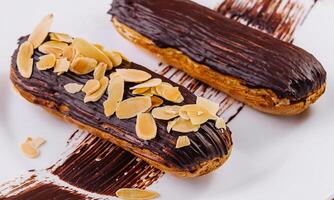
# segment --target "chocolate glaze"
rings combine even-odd
[[[201,126],[198,132],[190,134],[191,146],[180,149],[175,149],[176,140],[180,134],[175,132],[167,133],[166,129],[167,121],[156,120],[158,132],[157,138],[147,141],[140,140],[135,133],[135,127],[136,119],[134,118],[127,120],[120,120],[115,116],[108,118],[104,115],[103,102],[108,98],[106,93],[98,102],[85,104],[83,101],[84,97],[84,93],[70,94],[64,90],[64,85],[71,83],[76,83],[83,84],[94,77],[92,73],[84,76],[79,76],[69,72],[58,77],[52,70],[42,71],[37,70],[35,65],[42,53],[35,51],[34,56],[34,64],[33,73],[30,79],[26,79],[21,76],[16,65],[17,49],[12,58],[12,74],[11,78],[14,84],[21,89],[39,98],[53,102],[55,105],[47,105],[52,109],[59,110],[61,105],[66,105],[70,110],[64,114],[82,123],[110,134],[125,141],[142,150],[148,150],[156,155],[156,158],[148,158],[146,153],[132,149],[137,155],[157,162],[167,166],[191,172],[195,171],[199,166],[202,163],[218,157],[222,157],[228,154],[228,151],[231,144],[231,133],[229,129],[222,131],[215,128],[214,122],[210,121]],[[130,68],[143,70],[149,72],[152,76],[161,78],[164,82],[168,82],[173,85],[177,85],[165,78],[148,70],[142,66],[124,61],[120,68]],[[195,103],[197,97],[183,87],[179,85],[178,86],[185,99],[184,103],[188,104]],[[124,100],[133,96],[128,88],[135,84],[127,83],[124,96]],[[25,41],[27,37],[19,39],[19,44]]]
[[[126,25],[152,40],[159,48],[174,48],[182,52],[198,63],[203,64],[220,73],[237,78],[245,85],[252,88],[265,88],[270,89],[276,93],[279,98],[287,98],[293,102],[302,100],[310,94],[320,88],[326,82],[326,72],[316,58],[302,49],[291,44],[283,42],[259,31],[253,29],[229,19],[214,11],[190,1],[186,0],[153,1],[141,0],[114,0],[111,9],[109,13],[122,23]]]

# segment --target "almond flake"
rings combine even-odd
[[[34,49],[38,48],[41,45],[48,35],[50,27],[53,21],[53,14],[48,14],[50,15],[45,16],[42,20],[36,27],[32,33],[30,35],[28,39],[28,41],[32,43]]]
[[[108,99],[103,103],[105,115],[108,117],[112,116],[115,112],[118,104],[122,101],[124,93],[124,80],[121,78],[123,77],[117,76],[116,74],[112,76],[109,82],[108,93]]]
[[[140,113],[142,113],[148,110],[151,106],[152,105],[151,98],[146,96],[142,96],[144,97],[135,97],[127,99],[121,102],[118,106],[116,110],[116,116],[120,119],[127,119],[132,118],[136,116]]]
[[[123,60],[122,56],[119,52],[111,51],[105,51],[105,53],[112,62],[114,67],[120,66],[122,64],[122,60]]]
[[[181,118],[178,118],[174,121],[176,121],[174,125],[172,126],[172,130],[177,132],[184,133],[195,132],[199,130],[200,126],[201,125],[193,125],[190,120],[186,120]]]
[[[150,113],[140,113],[137,115],[136,128],[136,133],[138,137],[139,138],[145,140],[150,140],[155,138],[157,133],[157,127],[154,119]]]
[[[199,125],[204,123],[209,120],[210,116],[211,116],[207,110],[207,109],[204,108],[196,104],[192,104],[188,105],[182,106],[179,112],[183,114],[179,114],[182,115],[185,113],[186,113],[190,120],[193,125]],[[186,117],[181,117],[184,118]]]
[[[17,57],[17,63],[18,69],[21,75],[25,78],[30,78],[32,74],[33,66],[33,59],[31,58],[33,54],[34,50],[33,49],[33,45],[29,42],[27,41],[23,43],[20,46]]]
[[[103,77],[100,81],[100,85],[101,85],[99,89],[95,92],[89,95],[86,95],[84,99],[84,101],[85,103],[90,102],[95,102],[99,100],[104,94],[107,89],[109,80],[107,77]]]
[[[46,55],[39,57],[39,61],[36,64],[38,70],[46,70],[50,69],[54,67],[56,63],[56,56],[53,54],[50,54]]]
[[[190,143],[191,145],[190,140],[188,136],[179,136],[176,143],[176,147],[177,149],[185,147],[190,145]]]
[[[151,108],[148,110],[152,110],[154,108],[161,106],[163,103],[164,102],[163,99],[160,98],[155,96],[151,96],[151,100],[152,104]]]
[[[73,47],[69,46],[67,48],[66,46],[63,50],[63,54],[62,56],[67,59],[67,60],[72,62],[74,60],[76,53],[75,49]]]
[[[215,123],[216,128],[218,129],[222,129],[226,130],[226,125],[225,121],[221,118],[218,118]]]
[[[40,46],[38,48],[39,51],[45,54],[53,54],[58,58],[62,56],[63,55],[63,51],[67,46],[68,48],[68,44],[66,43],[55,41],[49,41],[44,43]]]
[[[142,95],[149,91],[151,89],[149,88],[137,88],[139,89],[134,89],[132,92],[132,94],[137,95]]]
[[[106,72],[107,66],[107,64],[100,62],[97,66],[94,71],[94,79],[99,80],[104,77]]]
[[[148,88],[155,87],[161,84],[162,82],[162,80],[158,78],[153,78],[155,79],[151,79],[143,83],[142,83],[130,88],[130,90],[138,89],[143,88]]]
[[[116,196],[121,199],[128,200],[151,200],[159,197],[160,195],[157,193],[152,191],[139,189],[133,188],[123,188],[116,191]]]
[[[30,142],[27,142],[20,144],[20,148],[23,154],[27,157],[33,159],[38,157],[40,153],[38,149],[34,147],[32,143]]]
[[[95,70],[96,66],[97,66],[97,62],[95,59],[86,57],[82,57],[78,56],[80,57],[75,58],[72,63],[70,67],[70,71],[71,71],[79,75],[82,75],[87,74]]]
[[[68,83],[70,84],[66,84],[64,87],[67,92],[72,94],[76,94],[76,93],[80,92],[83,87],[83,86],[82,84],[72,83]]]
[[[146,72],[141,70],[131,69],[116,69],[117,73],[121,75],[125,81],[126,82],[131,82],[138,83],[146,81],[151,78],[151,74],[150,74]]]
[[[162,107],[156,108],[152,110],[152,114],[154,118],[162,120],[170,120],[174,118],[179,116],[179,109],[182,107],[178,106],[166,106]]]
[[[219,104],[212,101],[208,99],[201,97],[197,97],[196,104],[202,107],[207,109],[210,114],[214,116],[216,115],[219,109]]]
[[[93,80],[88,80],[85,85],[82,89],[82,90],[86,95],[90,95],[97,91],[101,86],[100,82],[99,80],[91,79]]]
[[[54,73],[58,73],[59,76],[61,74],[68,71],[70,66],[70,62],[65,58],[60,58],[56,60],[56,64],[54,68]]]
[[[53,32],[55,33],[50,33],[49,35],[51,40],[60,42],[71,43],[73,42],[73,38],[69,35],[64,33],[57,33]]]
[[[106,63],[108,66],[108,70],[112,69],[113,65],[113,64],[105,53],[95,46],[83,39],[77,38],[73,41],[72,45],[75,50],[84,56],[92,58],[94,58],[96,61]]]
[[[170,84],[165,82],[162,82],[161,84],[155,87],[153,93],[156,95],[162,96],[163,94],[164,89],[168,87],[174,87]]]
[[[100,44],[93,44],[95,47],[102,51],[104,51],[104,46]]]
[[[170,84],[165,82],[162,82],[161,84],[153,88],[156,88],[151,92],[154,94],[162,97],[169,101],[176,103],[180,103],[184,100],[182,95],[180,92],[178,87],[174,87]]]

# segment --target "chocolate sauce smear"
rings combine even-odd
[[[111,9],[109,13],[122,23],[137,31],[152,40],[155,44],[161,48],[174,48],[179,50],[198,63],[206,65],[216,71],[239,79],[247,86],[253,88],[265,88],[273,90],[279,98],[286,98],[293,102],[300,101],[307,97],[311,93],[317,90],[325,83],[326,77],[326,73],[322,66],[313,56],[302,49],[288,43],[283,42],[259,31],[253,29],[227,18],[222,15],[207,8],[187,0],[154,1],[136,0],[114,0]]]

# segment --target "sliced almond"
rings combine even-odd
[[[155,96],[151,96],[151,100],[152,104],[151,108],[148,110],[152,110],[152,109],[160,106],[164,103],[163,99],[160,98]]]
[[[202,107],[207,109],[210,114],[214,116],[216,115],[219,109],[219,104],[212,101],[208,99],[201,97],[197,97],[196,104]]]
[[[117,73],[119,73],[123,78],[126,82],[131,82],[138,83],[146,81],[151,78],[151,74],[150,74],[146,72],[141,70],[131,69],[116,69]]]
[[[155,138],[157,133],[157,127],[154,119],[150,113],[140,113],[137,115],[136,128],[136,133],[138,137],[139,138],[145,140],[150,140]]]
[[[45,16],[42,20],[36,27],[34,30],[30,35],[28,39],[28,41],[32,43],[34,49],[38,48],[44,41],[48,35],[50,27],[53,21],[53,14],[48,14],[50,15]]]
[[[107,64],[106,64],[102,62],[100,62],[97,66],[94,71],[94,79],[99,80],[105,76],[106,71],[107,67]]]
[[[122,61],[123,59],[121,54],[117,52],[113,51],[105,51],[105,53],[112,62],[114,67],[120,66],[122,63]]]
[[[124,80],[119,76],[111,76],[111,80],[109,81],[108,94],[108,99],[103,103],[104,107],[104,111],[106,116],[108,117],[112,116],[115,112],[118,104],[122,101],[124,93]]]
[[[30,78],[32,74],[33,66],[33,59],[31,58],[33,54],[33,45],[29,42],[27,41],[23,43],[20,46],[17,57],[17,63],[18,69],[21,75],[25,78]]]
[[[71,64],[70,68],[70,72],[71,71],[79,75],[82,75],[87,74],[95,70],[96,66],[97,66],[97,62],[95,59],[86,57],[76,57]]]
[[[86,95],[84,99],[84,101],[85,103],[90,102],[95,102],[99,100],[103,95],[107,89],[109,80],[107,77],[103,77],[100,81],[100,85],[101,85],[99,89],[95,92],[89,95]]]
[[[166,120],[170,120],[174,118],[179,116],[179,109],[182,107],[178,106],[166,106],[162,107],[156,108],[152,110],[152,114],[155,119]]]
[[[101,86],[101,84],[99,80],[91,79],[93,80],[88,80],[82,89],[82,90],[86,95],[90,95],[97,91]]]
[[[104,51],[104,46],[100,44],[96,44],[98,43],[92,45],[96,46],[95,47],[102,51]]]
[[[225,121],[221,118],[218,118],[215,123],[216,128],[218,129],[222,129],[226,130],[226,125]]]
[[[116,110],[116,116],[120,119],[127,119],[132,118],[136,116],[140,113],[142,113],[146,111],[150,108],[152,104],[151,102],[151,98],[146,96],[142,96],[144,97],[136,97],[130,98],[125,100],[120,103]]]
[[[31,142],[26,142],[21,144],[20,143],[20,148],[23,154],[27,157],[33,159],[38,157],[40,153],[37,147],[36,149]]]
[[[60,58],[56,60],[56,64],[54,68],[54,73],[58,73],[59,76],[61,74],[68,71],[70,67],[70,62],[65,58]]]
[[[180,117],[182,114],[182,118],[185,119],[187,118],[184,116],[187,116],[190,120],[193,125],[199,125],[204,123],[209,120],[211,115],[210,114],[206,109],[196,104],[192,104],[188,105],[182,106],[180,110],[179,109]],[[186,112],[186,115],[185,114]]]
[[[164,89],[168,87],[174,87],[170,84],[165,82],[162,82],[162,83],[154,88],[154,91],[151,91],[156,95],[162,96],[163,94]]]
[[[130,88],[131,90],[144,88],[148,88],[155,87],[161,84],[162,82],[162,80],[158,78],[154,78],[152,79],[151,79],[143,83],[142,83]]]
[[[56,33],[54,32],[49,34],[51,40],[56,41],[68,43],[72,43],[73,42],[73,38],[69,35],[64,33]]]
[[[56,56],[53,54],[49,54],[47,55],[41,56],[40,55],[39,60],[36,64],[38,70],[46,70],[50,69],[54,67],[56,63]]]
[[[80,92],[83,87],[83,86],[82,84],[72,83],[68,83],[70,84],[66,84],[64,87],[65,90],[69,93],[74,94]]]
[[[63,50],[63,57],[67,58],[67,60],[72,62],[74,60],[76,53],[75,49],[73,47],[69,46],[67,48],[66,46]]]
[[[200,126],[201,125],[193,125],[190,120],[186,120],[181,118],[177,118],[175,123],[173,127],[172,125],[172,130],[178,132],[182,133],[186,133],[195,132],[199,130]]]
[[[132,94],[137,95],[142,95],[149,91],[151,89],[149,88],[137,88],[139,89],[134,89],[132,92]]]
[[[167,132],[170,133],[170,132],[175,124],[176,124],[179,119],[178,117],[177,119],[175,119],[171,121],[168,122],[167,127]]]
[[[48,41],[39,46],[38,49],[41,52],[45,54],[53,54],[58,58],[62,56],[63,55],[63,51],[67,46],[68,48],[68,44],[63,42],[53,41]]]
[[[139,189],[133,188],[123,188],[116,191],[116,196],[121,199],[126,200],[151,200],[159,197],[160,195],[157,193],[152,191]]]
[[[113,64],[105,53],[99,49],[95,46],[83,39],[77,38],[73,41],[72,45],[74,49],[84,56],[92,58],[94,58],[96,61],[106,63],[108,66],[108,70],[112,69],[113,65]]]
[[[176,143],[176,147],[177,149],[185,147],[190,145],[190,143],[191,145],[190,140],[188,136],[179,136]]]
[[[166,88],[165,88],[163,92],[162,97],[169,101],[177,103],[181,103],[183,100],[182,94],[180,92],[178,87],[168,87]]]

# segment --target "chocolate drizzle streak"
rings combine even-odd
[[[247,86],[253,88],[265,88],[273,90],[279,98],[286,98],[293,102],[302,100],[310,94],[318,89],[325,83],[326,77],[326,73],[319,62],[310,54],[300,48],[273,38],[263,33],[243,25],[227,18],[209,9],[187,0],[154,1],[136,0],[113,0],[112,8],[109,12],[112,16],[117,18],[120,22],[126,25],[152,40],[155,44],[161,48],[174,48],[179,50],[195,61],[205,65],[220,73],[232,76],[239,79]]]

